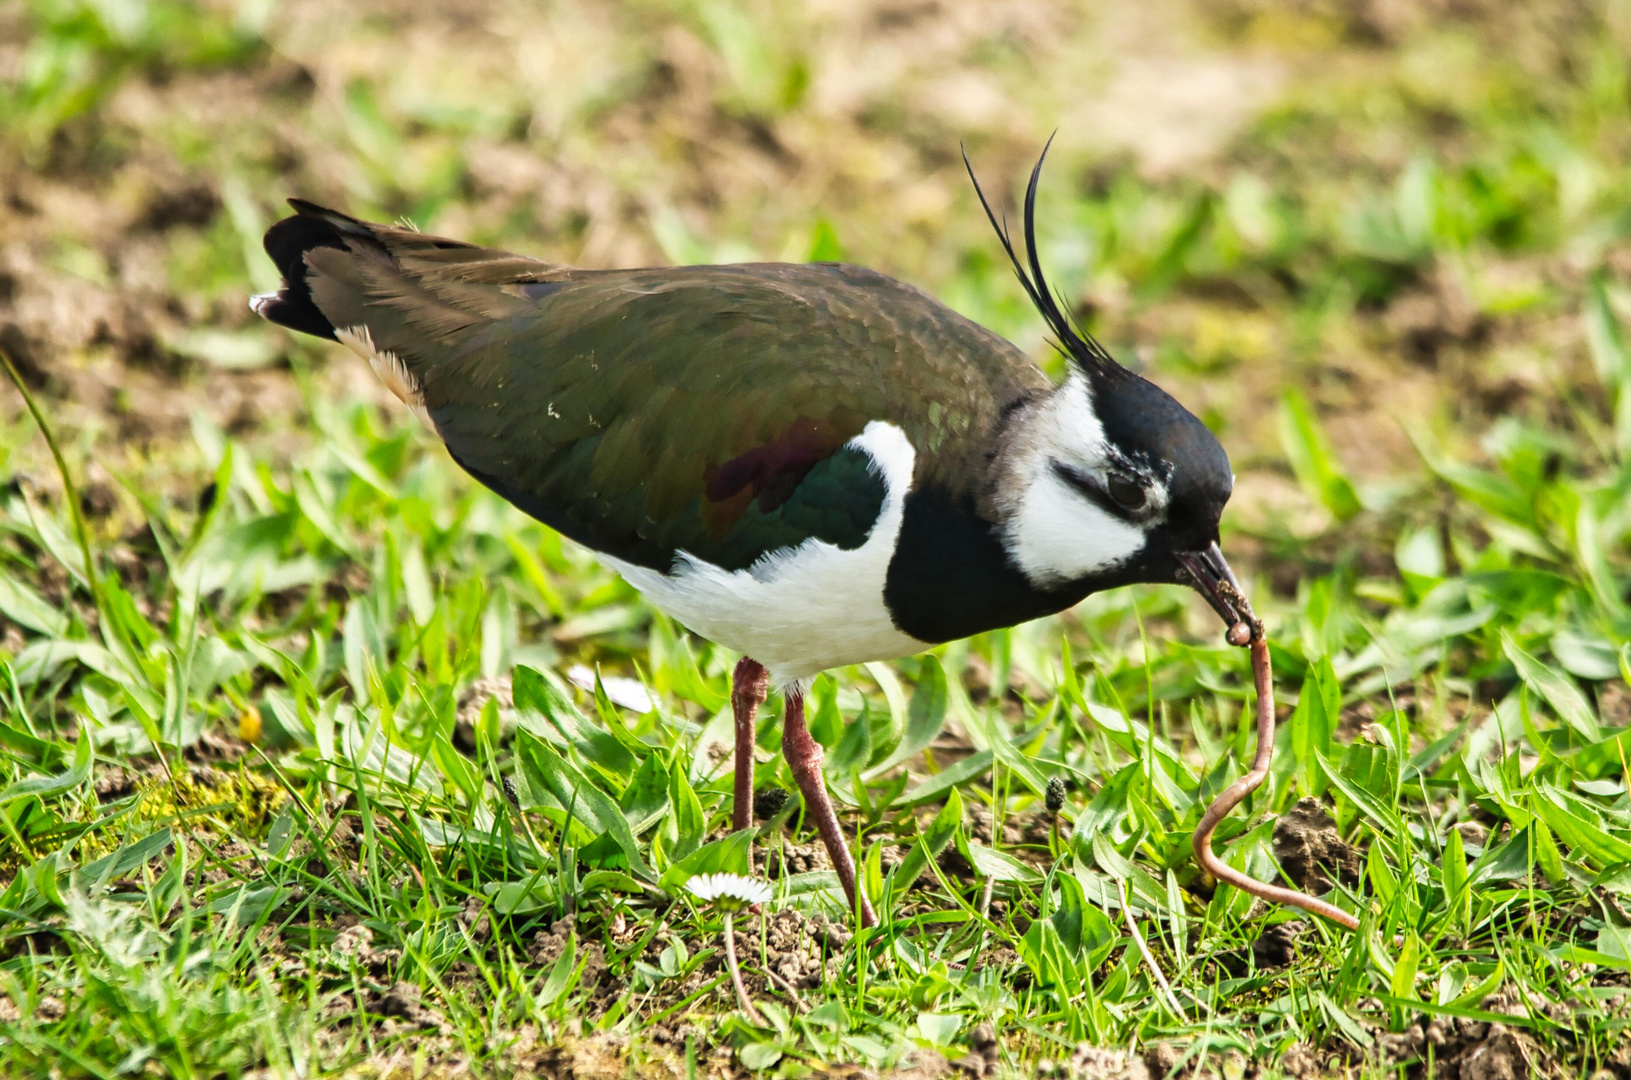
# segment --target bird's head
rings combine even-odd
[[[994,479],[993,501],[1008,555],[1035,587],[1048,590],[1087,587],[1089,592],[1137,582],[1192,584],[1230,626],[1256,622],[1218,545],[1219,520],[1234,486],[1227,453],[1205,424],[1159,387],[1121,366],[1094,340],[1064,315],[1046,282],[1036,253],[1034,214],[1041,159],[1031,175],[1023,213],[1029,268],[1018,259],[1010,238],[981,193],[980,197],[1025,289],[1070,361],[1069,375],[1049,395],[1021,406],[1009,420]]]

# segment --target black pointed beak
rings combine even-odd
[[[1215,540],[1204,549],[1175,554],[1180,567],[1179,581],[1192,585],[1203,595],[1229,628],[1231,643],[1245,645],[1246,641],[1235,642],[1236,628],[1243,623],[1253,637],[1261,635],[1261,626],[1240,587],[1238,580],[1226,561]]]

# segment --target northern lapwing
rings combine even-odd
[[[284,286],[250,302],[270,322],[348,345],[444,443],[463,470],[531,516],[589,548],[678,623],[740,654],[731,686],[736,732],[733,826],[752,826],[755,713],[772,687],[785,695],[782,748],[852,906],[868,926],[876,920],[823,783],[822,751],[805,724],[802,691],[821,670],[919,653],[933,645],[1066,610],[1091,593],[1136,582],[1193,583],[1245,644],[1247,609],[1218,546],[1218,523],[1234,483],[1227,454],[1209,429],[1161,388],[1123,367],[1063,313],[1042,273],[1034,236],[1039,159],[1024,198],[1028,271],[982,193],[980,198],[1021,283],[1070,362],[1065,379],[1055,383],[1020,349],[903,282],[855,265],[768,263],[610,270],[578,269],[353,218],[298,199],[264,239]]]

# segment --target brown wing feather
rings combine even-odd
[[[810,535],[859,544],[876,514],[882,492],[864,460],[841,448],[873,419],[899,425],[918,452],[916,482],[963,494],[984,482],[987,437],[1008,405],[1048,389],[1047,379],[1013,346],[897,280],[852,266],[771,264],[608,271],[576,270],[335,215],[336,242],[313,246],[303,256],[313,302],[335,327],[367,325],[376,348],[394,353],[416,381],[436,428],[461,464],[523,508],[594,548],[664,570],[679,549],[734,568]]]

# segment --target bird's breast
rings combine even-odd
[[[666,573],[603,556],[604,560],[644,594],[650,603],[696,633],[764,663],[778,686],[805,679],[830,668],[915,654],[928,645],[897,625],[885,598],[890,569],[902,531],[917,453],[903,431],[894,424],[873,420],[849,445],[868,453],[886,485],[884,505],[863,545],[847,550],[815,538],[768,554],[744,570],[728,570],[681,551]]]
[[[906,499],[902,523],[886,578],[884,598],[895,626],[917,639],[938,643],[1020,623],[1070,608],[1091,590],[1087,581],[1068,582],[1057,588],[1038,588],[1014,563],[995,524],[979,512],[973,492],[958,492],[930,483],[911,491]]]

